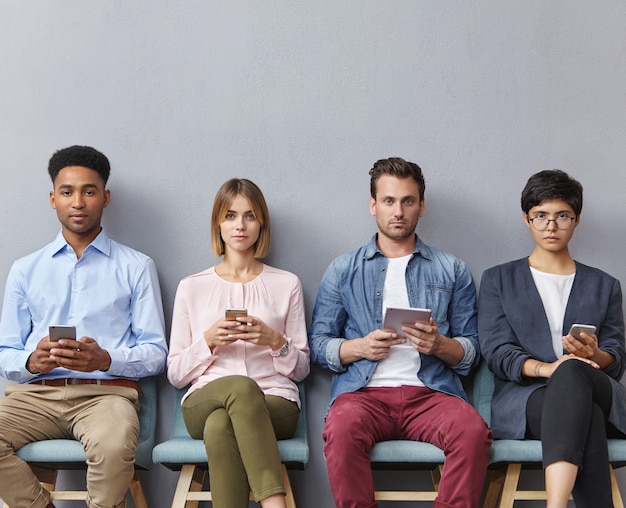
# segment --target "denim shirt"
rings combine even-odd
[[[383,289],[388,261],[376,244],[377,235],[373,236],[369,244],[335,259],[327,269],[322,279],[313,312],[310,340],[312,362],[334,372],[330,405],[340,393],[360,390],[369,380],[378,362],[362,359],[344,366],[340,362],[339,351],[342,341],[363,337],[375,330],[382,328]],[[480,361],[476,311],[476,290],[470,271],[463,262],[449,253],[430,247],[417,238],[415,248],[405,273],[408,296],[411,307],[429,308],[441,334],[458,340],[465,352],[463,359],[456,366],[450,366],[433,355],[421,355],[421,365],[416,375],[430,389],[467,399],[458,375],[467,375]]]

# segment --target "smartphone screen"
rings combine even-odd
[[[76,340],[76,330],[75,326],[71,325],[49,325],[49,339],[52,341],[57,341],[60,339],[69,339]]]

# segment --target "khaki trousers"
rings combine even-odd
[[[5,391],[5,397],[0,399],[0,497],[12,508],[44,508],[49,502],[49,494],[42,487],[28,465],[14,453],[27,443],[50,439],[77,439],[83,444],[87,457],[87,484],[88,496],[87,505],[91,508],[115,508],[125,506],[125,497],[134,473],[134,461],[139,431],[138,408],[138,394],[134,389],[125,387],[94,385],[77,385],[54,387],[35,384],[8,385]]]

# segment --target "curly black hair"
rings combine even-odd
[[[71,166],[80,166],[95,170],[101,177],[106,186],[110,172],[110,164],[108,158],[103,154],[94,148],[87,146],[74,145],[66,148],[61,149],[54,153],[50,159],[48,167],[48,171],[53,183],[61,170],[66,167]]]

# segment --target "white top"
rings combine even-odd
[[[575,274],[565,275],[547,273],[535,269],[531,267],[531,273],[536,286],[542,301],[549,324],[551,332],[553,349],[558,359],[564,355],[562,343],[564,315],[575,276]]]
[[[419,352],[408,342],[392,346],[388,357],[379,361],[366,387],[396,387],[404,385],[419,386],[425,386],[417,376],[421,364]],[[389,258],[383,291],[383,317],[387,307],[399,307],[403,308],[410,307],[405,276],[407,266],[412,254],[398,258]]]

